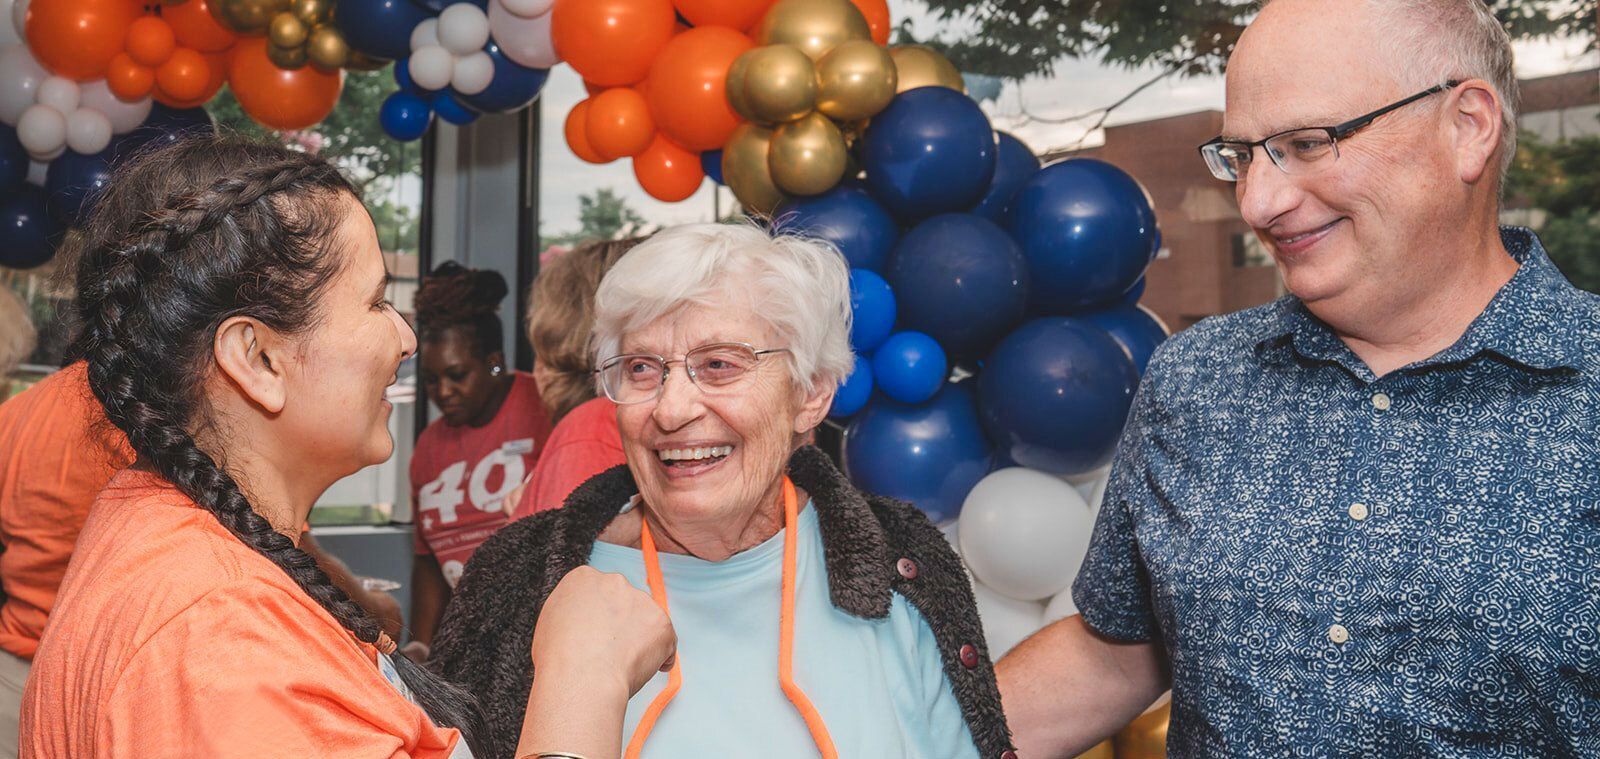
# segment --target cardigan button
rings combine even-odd
[[[919,571],[917,563],[909,558],[900,558],[896,564],[896,568],[900,576],[907,580],[913,580],[917,578]]]
[[[959,651],[959,658],[961,663],[965,668],[970,669],[975,668],[979,662],[978,652],[973,644],[964,644]]]

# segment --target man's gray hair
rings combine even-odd
[[[786,234],[773,235],[753,225],[702,223],[663,229],[624,255],[604,277],[596,294],[593,341],[595,365],[619,353],[624,336],[684,307],[745,303],[779,335],[780,345],[755,345],[759,348],[788,348],[793,379],[809,393],[818,384],[835,385],[851,373],[855,361],[849,342],[851,323],[849,272],[843,256],[828,243]]]

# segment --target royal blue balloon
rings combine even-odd
[[[881,271],[899,237],[899,226],[890,214],[861,186],[852,182],[845,182],[820,195],[794,201],[781,207],[775,217],[775,226],[782,231],[818,238],[833,243],[845,257],[851,267]]]
[[[1040,170],[1041,162],[1024,143],[1008,133],[996,131],[997,143],[997,154],[994,174],[987,191],[971,212],[997,223],[1004,223],[1011,199],[1024,183]]]
[[[479,118],[480,114],[462,104],[456,95],[450,92],[440,92],[432,97],[429,102],[435,114],[446,122],[456,125],[464,125],[469,124]]]
[[[43,189],[25,183],[19,188],[0,194],[0,267],[19,269],[33,268],[49,261],[56,251],[56,239],[63,229],[48,211],[46,194]]]
[[[867,269],[852,269],[850,273],[851,303],[853,318],[851,341],[854,351],[868,353],[878,348],[892,332],[896,321],[897,305],[895,294],[886,279]]]
[[[846,471],[852,482],[863,490],[912,502],[937,522],[956,518],[969,491],[991,468],[992,447],[984,435],[970,389],[963,385],[948,384],[927,404],[910,406],[879,396],[852,419],[843,436],[842,457]]]
[[[68,150],[49,164],[45,188],[48,198],[48,206],[58,221],[67,226],[81,225],[93,210],[95,202],[111,181],[114,153],[110,146],[105,150],[93,155],[84,155]]]
[[[441,13],[445,8],[451,5],[464,2],[470,2],[482,8],[487,9],[488,0],[412,0],[433,14]]]
[[[870,362],[858,354],[855,358],[852,373],[840,385],[833,400],[829,415],[838,418],[848,417],[857,413],[866,406],[872,395],[874,383]]]
[[[994,132],[978,104],[960,92],[942,87],[922,87],[898,94],[884,110],[872,118],[862,141],[862,161],[873,196],[901,220],[913,220],[941,213],[966,210],[982,199],[994,176],[997,148]]]
[[[424,92],[415,82],[409,72],[409,55],[395,60],[391,68],[393,77],[400,91],[416,94],[423,94]]]
[[[1085,321],[1064,317],[1048,317],[1028,322],[1001,341],[986,361],[978,380],[980,404],[986,429],[998,448],[1019,465],[1060,475],[1082,474],[1107,464],[1112,457],[1140,378],[1129,354],[1106,331]]]
[[[1080,318],[1103,329],[1128,351],[1140,375],[1142,376],[1153,352],[1168,336],[1161,324],[1147,312],[1136,305],[1123,303],[1104,309],[1082,314]]]
[[[410,0],[341,0],[335,6],[333,23],[353,50],[378,58],[396,60],[407,57],[410,53],[410,39],[412,31],[418,24],[434,15],[426,9]]]
[[[1129,304],[1137,304],[1145,293],[1147,278],[1142,275],[1127,292],[1122,296],[1122,302]]]
[[[925,402],[939,391],[949,373],[948,358],[939,343],[926,334],[913,331],[904,331],[893,334],[878,347],[872,358],[874,380],[879,391],[898,401],[913,404]]]
[[[725,185],[722,169],[722,157],[724,152],[720,149],[702,152],[699,157],[704,174],[719,185]]]
[[[524,67],[507,58],[498,44],[492,39],[484,48],[494,63],[494,76],[488,88],[481,92],[470,96],[452,92],[463,104],[480,112],[505,113],[515,111],[527,106],[538,96],[548,77],[548,70]]]
[[[1142,189],[1133,178],[1109,163],[1086,158],[1069,160],[1046,167],[1029,179],[1012,199],[1010,229],[1028,261],[1032,277],[1030,311],[1037,314],[1064,315],[1116,301],[1141,277],[1154,257],[1155,216]]]
[[[8,125],[0,124],[0,193],[20,187],[25,183],[30,166],[30,158],[18,139],[15,129]]]
[[[1024,318],[1030,273],[1019,249],[1002,228],[975,214],[953,213],[931,217],[907,233],[896,247],[887,274],[898,304],[899,322],[904,328],[922,331],[935,338],[953,358],[979,357]]]
[[[420,139],[433,121],[433,112],[426,100],[412,93],[401,91],[390,94],[382,104],[379,114],[380,125],[388,136],[401,141],[409,141]]]

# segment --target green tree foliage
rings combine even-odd
[[[1507,196],[1513,204],[1541,209],[1550,214],[1538,230],[1542,242],[1556,264],[1578,287],[1600,293],[1600,137],[1587,137],[1549,144],[1526,132],[1519,136],[1518,152],[1507,180]]]
[[[572,245],[592,240],[608,240],[646,233],[645,219],[627,204],[626,200],[610,188],[601,188],[592,194],[584,194],[579,196],[579,215],[580,227],[577,231],[543,238],[542,242],[545,247],[552,245]]]

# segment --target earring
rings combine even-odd
[[[501,376],[504,372],[503,367],[497,364],[491,368],[491,375],[495,377]]]

